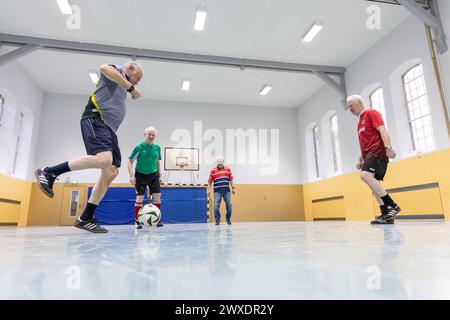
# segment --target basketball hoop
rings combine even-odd
[[[180,167],[180,171],[184,171],[184,169],[188,164],[186,162],[182,162],[177,165]]]
[[[176,166],[179,167],[180,171],[184,171],[185,167],[189,166],[188,165],[188,162],[186,157],[180,157],[176,159]]]
[[[195,171],[199,171],[199,148],[184,148],[166,147],[164,150],[164,167],[165,171],[164,173],[165,177],[164,181],[169,185],[169,175],[174,171],[178,171],[180,174],[177,176],[178,180],[180,186],[181,184],[181,178],[185,176],[186,173],[189,173],[190,179],[190,184],[186,183],[182,185],[192,185],[196,184]]]

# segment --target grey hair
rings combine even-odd
[[[156,136],[157,132],[156,128],[155,128],[151,126],[152,127],[149,127],[144,130],[144,134],[145,134],[150,131],[154,131]]]
[[[218,156],[216,160],[218,162],[224,162],[224,157],[222,156]]]
[[[354,102],[362,102],[360,103],[364,104],[364,100],[363,99],[360,95],[352,95],[348,96],[346,101],[347,103],[348,104]]]
[[[139,62],[135,61],[128,61],[124,66],[124,68],[128,68],[131,67],[137,72],[141,74],[143,74],[144,71],[143,67]]]

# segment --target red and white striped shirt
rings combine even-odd
[[[233,176],[231,172],[230,168],[228,168],[218,169],[217,167],[212,169],[209,177],[208,182],[210,183],[214,181],[214,192],[226,193],[231,191],[229,185],[233,180]]]

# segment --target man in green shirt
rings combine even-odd
[[[138,213],[143,205],[143,199],[148,185],[149,191],[149,196],[148,201],[150,204],[150,195],[152,195],[154,205],[161,209],[160,176],[160,170],[161,150],[160,146],[154,143],[157,131],[154,127],[150,127],[144,130],[144,140],[138,143],[134,148],[128,159],[128,171],[130,175],[130,183],[135,186],[136,195],[135,210],[135,221],[137,230],[143,228],[138,221]],[[133,169],[133,164],[136,159],[136,166],[134,171]],[[158,228],[164,225],[161,223],[157,224]]]

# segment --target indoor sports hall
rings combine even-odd
[[[357,300],[450,299],[450,49],[450,0],[96,0],[0,0],[0,299],[138,300]]]

